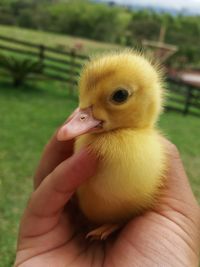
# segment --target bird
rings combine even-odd
[[[60,129],[57,135],[58,141],[67,140],[75,138],[75,153],[86,147],[98,157],[99,163],[95,175],[82,184],[76,192],[79,207],[84,216],[96,226],[87,234],[88,238],[103,240],[107,239],[110,235],[131,219],[154,207],[158,200],[161,189],[165,183],[167,166],[167,153],[162,141],[163,135],[157,125],[158,118],[163,109],[165,92],[163,74],[159,64],[155,64],[142,53],[132,50],[122,50],[101,55],[90,59],[83,68],[79,80],[79,106]]]

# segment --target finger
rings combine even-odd
[[[188,177],[186,173],[178,150],[175,145],[168,141],[169,140],[164,140],[165,148],[166,146],[167,156],[167,162],[168,160],[167,167],[167,179],[166,183],[165,192],[168,196],[173,197],[179,197],[179,198],[184,200],[188,199],[188,201],[194,201],[194,196],[192,192],[192,190],[189,183]]]
[[[173,214],[178,219],[177,213],[181,214],[186,218],[191,218],[189,219],[196,223],[199,219],[200,211],[199,206],[195,198],[193,193],[186,173],[178,151],[175,145],[174,145],[167,140],[165,140],[164,143],[166,147],[167,153],[168,162],[166,176],[165,184],[163,190],[161,190],[160,203],[156,206],[157,211],[158,211],[166,216]]]
[[[88,150],[84,150],[61,163],[51,174],[49,174],[33,194],[26,210],[23,221],[23,235],[27,235],[31,233],[33,235],[38,235],[43,233],[47,231],[56,225],[60,217],[60,215],[64,207],[74,192],[77,188],[81,184],[88,178],[94,175],[97,165],[97,160]]]
[[[61,162],[65,160],[72,155],[73,151],[73,148],[74,140],[65,141],[61,142],[57,140],[57,130],[48,143],[45,148],[35,175],[34,180],[34,188],[37,188],[45,177],[54,170],[56,166],[58,166]]]

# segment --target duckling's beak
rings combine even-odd
[[[57,139],[61,141],[66,140],[72,139],[76,137],[89,132],[93,132],[98,130],[101,129],[102,123],[102,121],[94,118],[92,112],[92,108],[90,107],[91,108],[81,109],[79,108],[75,110],[58,132],[57,137]]]

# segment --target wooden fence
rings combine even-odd
[[[87,59],[88,61],[88,56],[79,54],[75,50],[67,51],[61,51],[57,49],[44,45],[37,44],[8,37],[0,35],[0,51],[11,53],[15,53],[16,56],[20,55],[32,58],[41,61],[43,64],[43,68],[42,75],[45,77],[60,81],[67,82],[73,85],[77,84],[77,77],[80,72],[80,68]],[[189,113],[195,115],[200,116],[200,88],[186,83],[173,77],[168,77],[168,99],[166,109],[169,110],[179,111],[185,115]]]
[[[185,115],[190,114],[200,117],[200,87],[187,83],[177,78],[169,76],[167,80],[168,88],[167,106],[166,107],[167,110],[172,110],[180,112]]]
[[[34,60],[38,60],[43,63],[43,68],[42,75],[49,78],[60,81],[67,82],[73,85],[77,83],[77,77],[83,64],[89,57],[85,55],[79,54],[73,49],[66,51],[61,51],[57,49],[44,45],[37,44],[30,42],[16,39],[0,35],[0,52],[8,52],[17,55],[25,56],[33,59]]]

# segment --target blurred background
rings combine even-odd
[[[0,153],[0,267],[9,267],[13,265],[19,219],[26,204],[28,196],[32,189],[32,178],[43,147],[53,132],[66,118],[77,105],[77,82],[80,71],[89,56],[105,52],[128,47],[142,51],[161,63],[166,74],[165,86],[168,90],[165,111],[159,120],[159,126],[169,139],[178,146],[187,171],[194,194],[200,203],[200,65],[200,0],[169,0],[165,2],[161,0],[97,1],[81,0],[0,0],[0,7]]]

